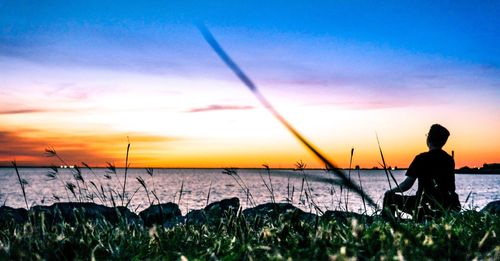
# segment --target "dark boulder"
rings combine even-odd
[[[5,226],[13,224],[22,224],[28,221],[28,212],[26,209],[20,208],[14,208],[6,206],[1,206],[0,209],[0,224],[1,226]]]
[[[352,212],[336,211],[327,210],[321,217],[322,220],[328,221],[335,220],[341,223],[346,223],[350,220],[353,219],[362,220],[368,223],[372,223],[373,221],[373,217],[357,213]]]
[[[258,219],[265,220],[276,220],[281,217],[298,221],[313,222],[317,219],[317,215],[311,213],[307,213],[289,203],[267,203],[256,206],[255,208],[250,208],[243,210],[243,214],[247,220],[254,220]]]
[[[108,208],[108,210],[104,212],[104,216],[108,222],[113,223],[111,224],[116,224],[122,221],[126,221],[127,224],[142,225],[144,224],[142,219],[136,214],[131,211],[127,207],[121,206],[119,206],[115,208]]]
[[[182,225],[186,223],[186,217],[182,216],[177,216],[175,217],[170,219],[166,221],[162,224],[164,228],[173,228],[179,225]]]
[[[248,208],[243,211],[243,215],[247,218],[252,218],[257,216],[262,217],[271,218],[275,218],[279,216],[279,215],[293,213],[295,212],[302,213],[303,211],[289,203],[265,203],[252,208]]]
[[[177,217],[182,216],[181,211],[178,205],[174,203],[169,202],[164,204],[157,205],[153,205],[142,211],[139,214],[143,221],[146,226],[151,226],[155,224],[158,225],[163,224]]]
[[[199,210],[193,210],[186,214],[185,221],[186,224],[204,224],[208,222],[208,218],[203,209]]]
[[[488,213],[500,215],[500,200],[496,200],[498,201],[493,201],[488,203],[481,211],[482,212],[488,212]]]
[[[227,199],[224,199],[220,201],[214,202],[205,207],[204,210],[206,214],[209,218],[218,218],[222,217],[225,212],[233,212],[233,213],[237,212],[240,206],[239,198],[235,197]]]
[[[56,203],[50,206],[35,206],[30,209],[30,211],[36,218],[43,214],[45,221],[49,224],[54,224],[63,221],[72,224],[83,221],[84,222],[88,221],[97,222],[105,220],[112,224],[116,224],[121,221],[125,221],[129,224],[135,224],[137,225],[142,224],[142,220],[128,209],[124,207],[111,208],[93,203],[78,203],[71,202],[67,203]]]
[[[236,214],[239,209],[240,205],[239,198],[233,197],[234,198],[225,199],[218,201],[212,203],[208,205],[203,209],[193,210],[188,213],[185,218],[185,224],[217,224],[224,219],[226,215]]]

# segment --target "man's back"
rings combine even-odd
[[[455,190],[455,181],[454,170],[455,166],[453,158],[443,150],[439,149],[435,149],[417,155],[407,171],[406,175],[410,177],[417,178],[418,184],[417,196],[421,196],[424,195],[424,200],[432,202],[435,200],[444,207],[456,205],[456,202],[449,202],[451,201],[455,201],[454,197],[456,197]]]

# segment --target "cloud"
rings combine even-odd
[[[40,131],[34,130],[24,130],[18,131],[0,130],[0,162],[0,166],[11,166],[11,161],[16,160],[20,166],[32,165],[45,166],[53,164],[61,164],[55,159],[46,157],[44,152],[46,148],[50,147],[54,148],[61,157],[69,164],[79,164],[82,162],[92,165],[102,166],[107,162],[119,162],[123,161],[123,157],[127,143],[127,136],[129,136],[133,147],[138,148],[144,152],[155,148],[167,142],[179,140],[179,138],[131,133],[127,134],[123,133],[106,134],[102,135],[82,134],[59,134],[52,133],[48,135]],[[134,158],[135,162],[143,161],[147,163],[147,159],[138,158]]]
[[[0,142],[2,145],[0,148],[0,165],[6,166],[10,165],[10,161],[16,160],[22,164],[29,165],[43,164],[45,159],[45,165],[49,164],[43,156],[43,150],[47,147],[47,143],[39,139],[35,138],[28,137],[24,137],[20,135],[15,132],[9,131],[0,131]]]
[[[195,108],[193,108],[187,111],[187,112],[191,113],[204,112],[212,111],[231,110],[247,110],[254,109],[254,107],[252,106],[247,106],[229,105],[209,105],[205,107]]]
[[[40,113],[59,112],[72,112],[75,110],[67,109],[60,109],[58,108],[52,109],[32,108],[21,108],[17,109],[0,109],[0,115],[10,115],[23,114]]]
[[[18,114],[36,113],[40,113],[47,112],[47,110],[41,109],[16,109],[14,110],[0,110],[0,115]]]
[[[364,100],[358,99],[360,100],[337,101],[339,102],[334,101],[326,103],[326,104],[330,105],[344,108],[352,110],[372,110],[381,109],[400,108],[412,106],[415,106],[415,103],[410,102],[403,100],[381,100],[383,99],[375,100],[370,100],[362,99]],[[421,106],[424,104],[418,104]]]

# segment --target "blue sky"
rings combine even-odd
[[[367,1],[329,1],[312,3],[293,1],[267,1],[248,3],[240,3],[236,1],[218,1],[214,3],[202,1],[149,1],[141,3],[130,3],[126,1],[55,1],[1,1],[2,43],[29,44],[36,40],[54,41],[60,35],[68,37],[87,34],[117,42],[129,41],[138,44],[150,39],[136,39],[137,36],[143,35],[160,40],[176,39],[178,35],[176,31],[184,31],[194,23],[202,21],[212,27],[239,32],[243,34],[261,33],[271,35],[278,34],[292,39],[312,37],[322,37],[361,44],[366,43],[378,47],[405,51],[413,53],[434,54],[459,60],[493,66],[498,66],[499,21],[498,16],[500,7],[496,1],[482,1],[478,3],[470,1],[443,1],[439,3],[424,1],[403,2],[399,1],[388,1],[383,4]]]
[[[199,22],[206,23],[231,53],[257,77],[266,80],[324,83],[328,82],[361,80],[365,77],[373,79],[390,71],[392,75],[410,77],[407,71],[418,72],[427,77],[443,67],[479,71],[498,81],[500,35],[498,14],[500,7],[495,1],[475,2],[446,2],[438,4],[429,2],[386,2],[382,5],[374,2],[342,1],[312,3],[288,1],[258,2],[244,4],[233,1],[202,2],[198,1],[150,1],[142,3],[107,1],[83,1],[71,3],[64,1],[3,1],[0,10],[0,54],[46,64],[82,66],[171,74],[206,74],[223,77],[228,73],[222,68],[212,66],[214,56],[204,44],[194,25]],[[386,81],[391,82],[402,80],[397,78]],[[215,71],[214,75],[207,67]]]
[[[498,83],[499,49],[499,5],[493,1],[477,4],[470,2],[427,3],[423,2],[387,2],[383,5],[372,2],[343,1],[324,3],[313,3],[278,1],[270,3],[258,2],[242,4],[234,1],[222,1],[215,3],[194,1],[150,1],[143,3],[134,3],[110,1],[85,1],[70,3],[63,1],[3,1],[1,11],[0,53],[7,56],[29,60],[44,64],[97,67],[165,74],[205,74],[226,78],[226,69],[213,65],[214,56],[204,44],[194,26],[198,22],[206,23],[231,53],[258,79],[272,82],[316,83],[320,88],[340,82],[353,82],[356,86],[360,80],[370,88],[370,83],[401,89],[401,84],[393,85],[419,74],[424,78],[438,77],[443,67],[469,71],[477,71]],[[383,75],[387,80],[379,79]]]

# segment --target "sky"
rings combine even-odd
[[[226,51],[257,85],[260,91],[293,126],[340,167],[348,167],[352,147],[354,151],[353,165],[368,167],[378,166],[381,161],[376,138],[377,134],[388,165],[407,167],[418,153],[426,151],[425,135],[432,123],[440,123],[452,132],[444,150],[455,155],[456,166],[481,166],[485,163],[500,162],[500,17],[500,4],[496,1],[386,1],[382,4],[371,1],[143,1],[0,1],[0,165],[8,165],[15,159],[19,165],[59,165],[58,159],[45,157],[45,148],[54,148],[67,163],[103,166],[108,162],[123,166],[129,140],[131,167],[259,167],[263,164],[278,168],[292,167],[300,160],[310,167],[324,167],[259,102],[217,56],[203,38],[196,25],[205,24]]]

